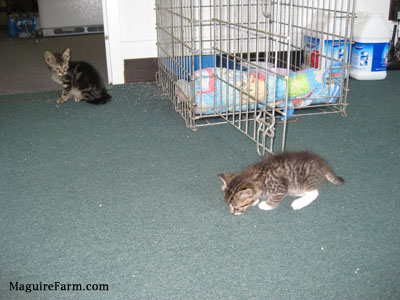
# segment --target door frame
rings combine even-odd
[[[104,33],[106,56],[107,67],[108,83],[113,85],[116,84],[125,84],[124,73],[124,62],[122,48],[121,32],[120,21],[120,17],[119,0],[102,0],[102,6],[104,26]]]

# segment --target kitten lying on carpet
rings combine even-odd
[[[70,61],[70,49],[68,48],[62,53],[53,53],[46,51],[44,55],[45,60],[52,74],[52,79],[61,85],[62,85],[63,89],[61,98],[57,100],[57,103],[62,103],[66,101],[70,98],[74,98],[76,102],[85,101],[92,104],[104,104],[111,100],[111,96],[108,94],[103,81],[100,75],[94,67],[88,63],[80,61]]]
[[[320,157],[314,154],[307,152],[285,152],[275,156],[271,156],[248,168],[236,174],[227,173],[218,175],[224,183],[222,187],[225,201],[230,207],[230,212],[235,215],[239,215],[249,208],[258,204],[259,209],[268,210],[274,209],[286,196],[301,196],[290,204],[294,210],[300,209],[312,203],[318,196],[318,187],[325,179],[339,186],[344,183],[343,178],[336,176],[328,164]]]

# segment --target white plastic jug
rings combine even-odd
[[[353,37],[354,43],[352,47],[351,66],[350,76],[355,79],[360,80],[381,80],[386,78],[387,56],[389,48],[389,42],[391,37],[391,33],[388,24],[383,18],[382,14],[373,13],[357,12],[357,17],[354,23]]]

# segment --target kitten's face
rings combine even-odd
[[[51,52],[47,51],[46,51],[44,56],[46,62],[53,74],[54,74],[59,77],[63,77],[67,72],[69,67],[70,53],[70,49],[68,48],[62,53],[58,53],[52,54]]]
[[[225,184],[221,187],[224,192],[224,198],[225,202],[229,205],[231,213],[235,215],[239,215],[241,214],[250,207],[254,205],[258,202],[260,195],[259,190],[255,184],[244,180],[242,180],[241,176],[234,174],[220,174],[219,176]]]

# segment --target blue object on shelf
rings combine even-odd
[[[11,18],[8,19],[8,23],[9,35],[12,37],[18,37],[18,30],[16,26],[16,22]]]
[[[12,37],[28,38],[36,36],[38,31],[37,29],[37,25],[38,13],[32,12],[27,12],[19,13],[21,12],[10,13],[8,21],[9,35]]]

